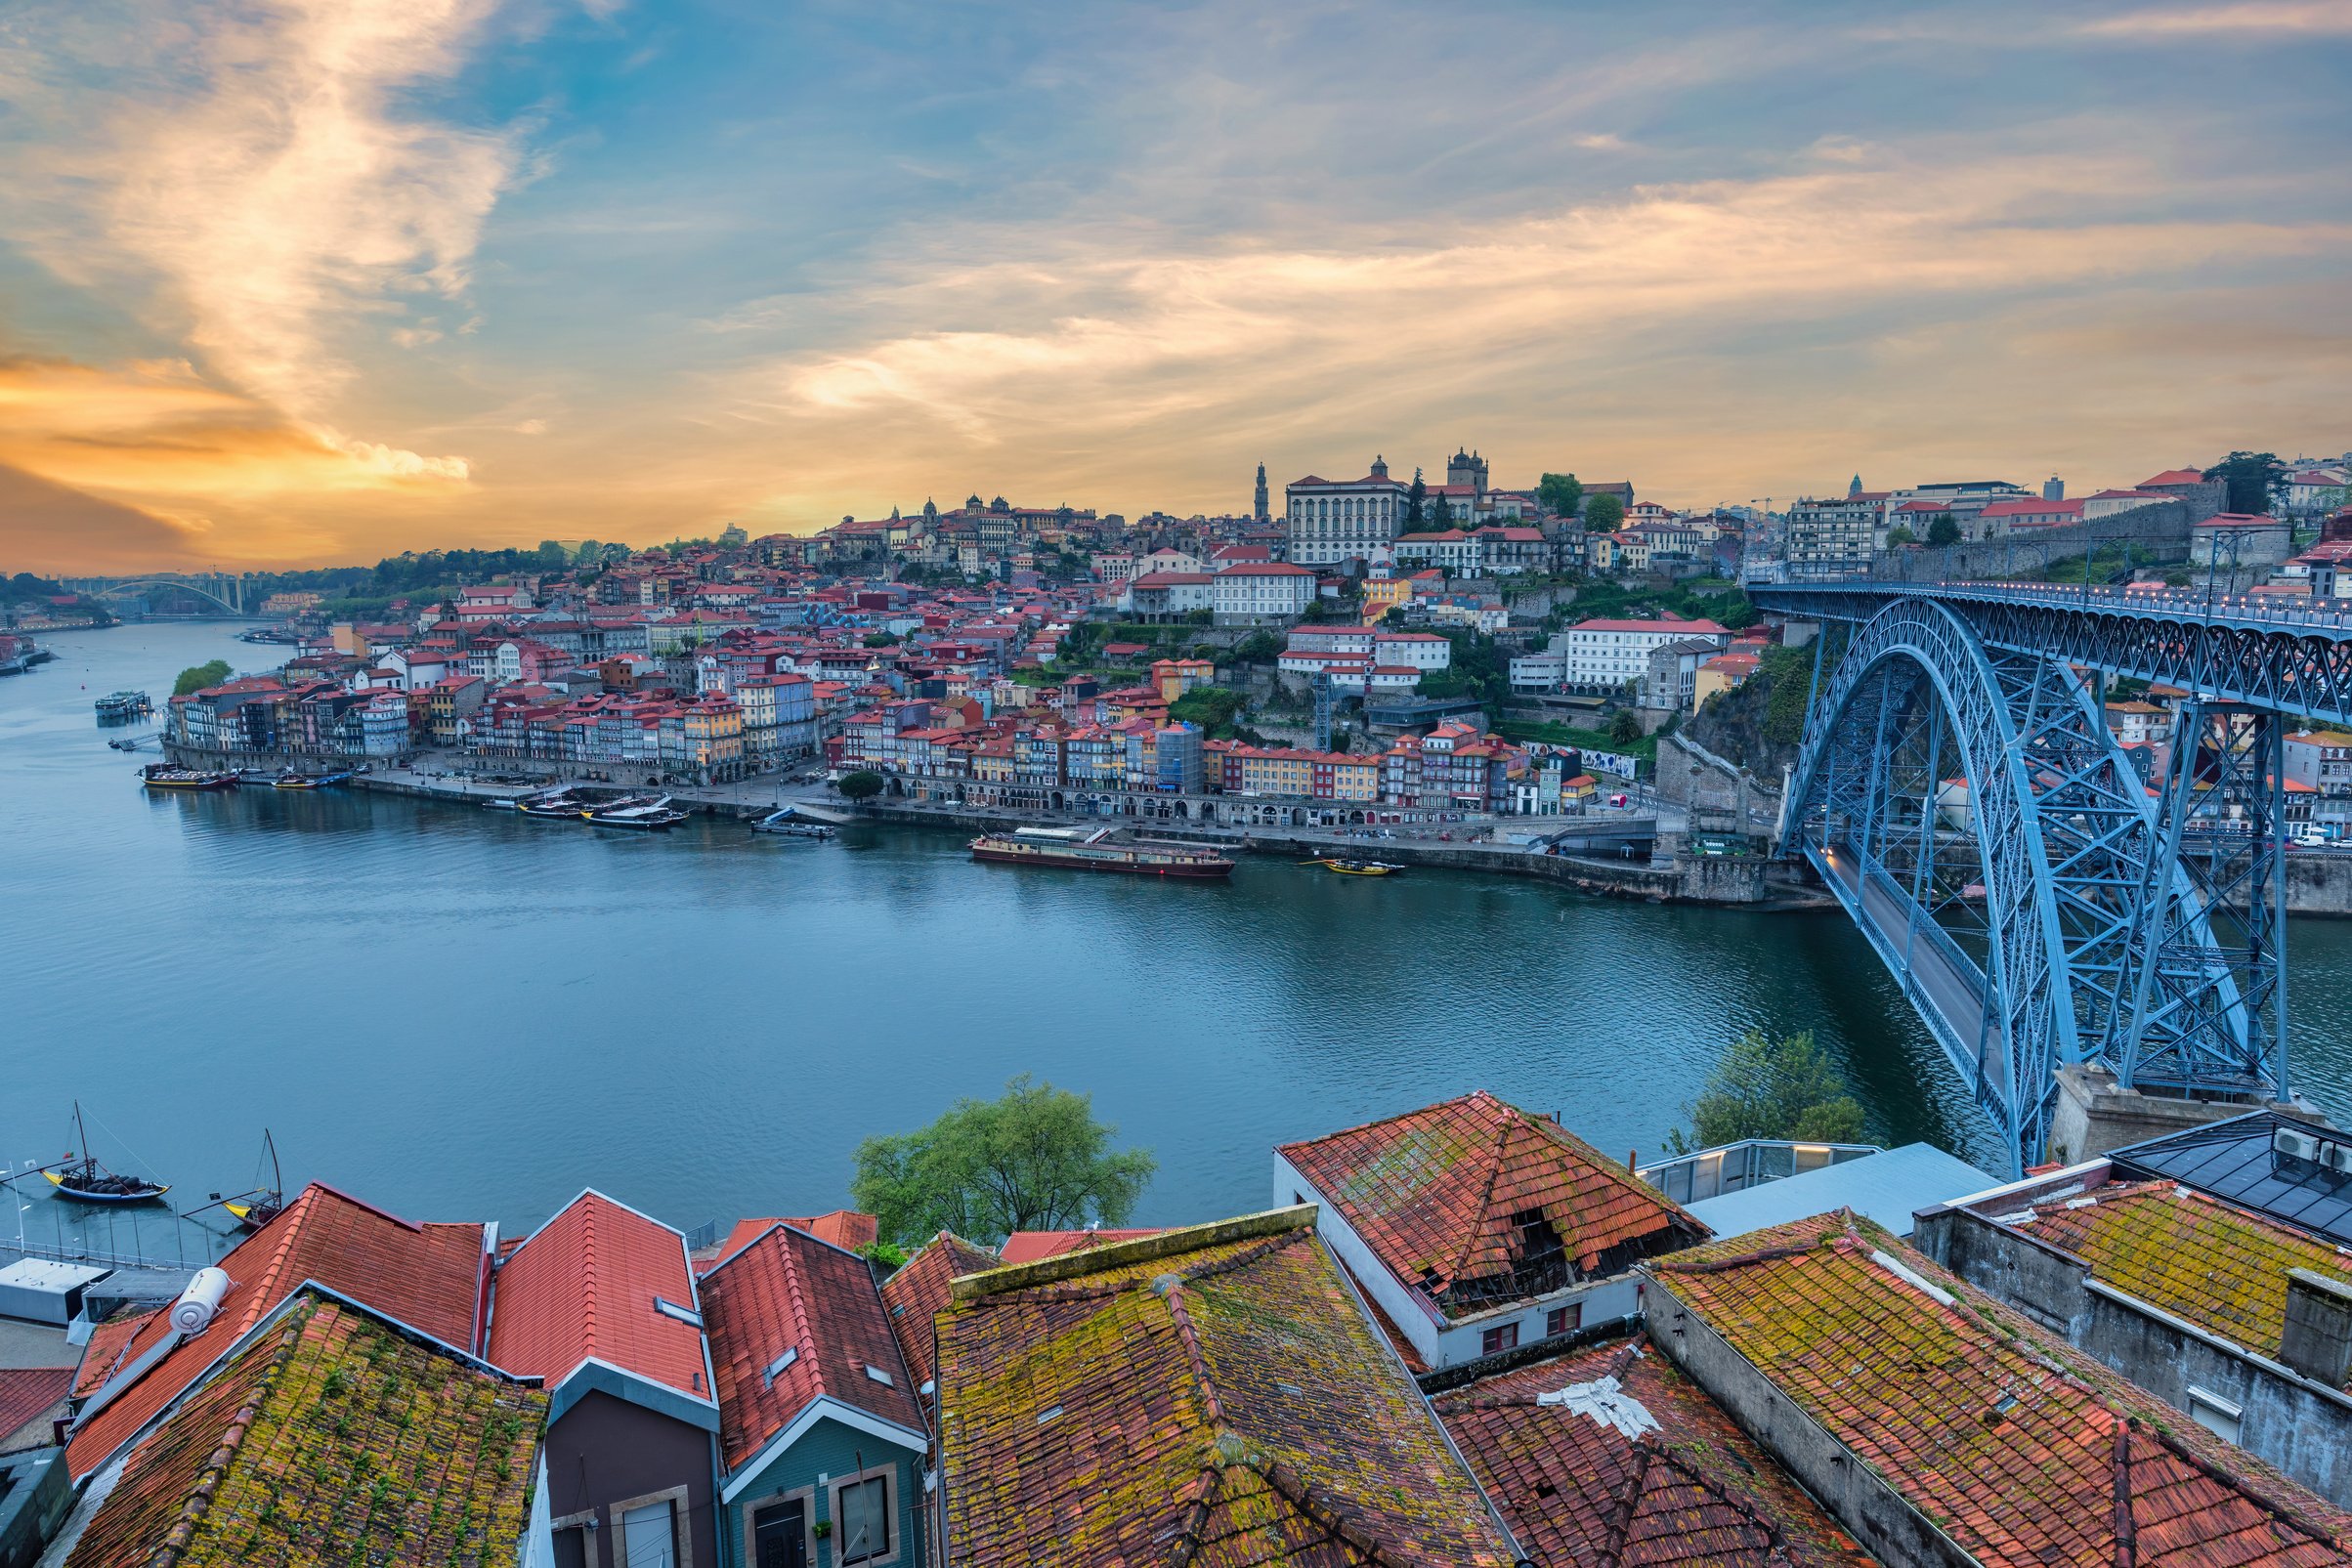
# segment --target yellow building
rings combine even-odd
[[[1206,659],[1159,659],[1151,665],[1152,683],[1158,690],[1163,700],[1172,703],[1185,693],[1214,683],[1215,669],[1213,662]]]
[[[1391,610],[1412,600],[1412,587],[1409,577],[1369,578],[1364,584],[1362,619],[1366,624],[1377,623]]]

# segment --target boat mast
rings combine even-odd
[[[265,1147],[272,1165],[273,1176],[270,1191],[274,1200],[282,1203],[283,1199],[282,1177],[270,1129],[265,1126]]]

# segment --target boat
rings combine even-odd
[[[78,1159],[69,1153],[64,1165],[44,1169],[43,1174],[60,1196],[86,1203],[127,1205],[161,1199],[169,1190],[169,1184],[158,1183],[145,1178],[117,1173],[107,1168],[91,1155],[79,1104],[75,1101],[74,1118],[80,1152]]]
[[[1123,837],[1114,829],[1022,827],[1005,834],[985,834],[970,841],[969,848],[974,861],[1013,865],[1048,866],[1090,870],[1191,879],[1222,879],[1231,874],[1235,862],[1219,852],[1189,845]]]
[[[135,738],[115,738],[107,740],[107,744],[111,748],[126,752],[139,750],[140,742]]]
[[[284,1210],[285,1205],[281,1174],[271,1132],[265,1127],[265,1154],[271,1168],[270,1182],[237,1199],[220,1200],[224,1208],[249,1230],[258,1230]]]
[[[1301,862],[1302,866],[1318,866],[1337,874],[1368,876],[1384,876],[1393,874],[1403,869],[1402,866],[1395,864],[1340,857],[1326,857]]]
[[[753,824],[753,832],[783,835],[810,839],[829,839],[834,837],[836,829],[828,825],[798,820],[794,808],[787,806],[760,819]]]
[[[650,799],[636,799],[597,806],[583,812],[584,819],[594,826],[625,827],[643,829],[665,829],[687,819],[689,813],[670,807],[668,795]]]
[[[522,814],[533,818],[577,820],[586,809],[585,803],[577,799],[569,787],[536,796],[515,800],[514,808]]]
[[[165,762],[146,765],[141,770],[142,783],[148,787],[187,790],[218,790],[235,787],[240,781],[235,771],[202,771]]]
[[[297,646],[302,640],[298,634],[281,628],[253,628],[237,634],[237,640],[250,644],[265,645]]]
[[[353,776],[348,771],[318,775],[305,775],[289,770],[271,780],[272,787],[278,789],[314,789],[341,783]]]
[[[100,723],[125,723],[152,714],[152,702],[144,691],[118,691],[96,699],[93,705]]]

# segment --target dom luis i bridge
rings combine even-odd
[[[2284,736],[2303,716],[2352,729],[2352,615],[2322,601],[2221,596],[2207,590],[1857,579],[1749,586],[1762,608],[1817,624],[1814,690],[1801,755],[1786,793],[1778,852],[1810,863],[1860,928],[2001,1133],[2015,1168],[2087,1151],[2053,1140],[2063,1069],[2105,1069],[2126,1092],[2245,1107],[2288,1099]],[[2176,691],[2169,760],[2150,778],[2112,736],[2104,715],[2110,681],[2137,680]]]

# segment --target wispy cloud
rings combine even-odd
[[[2352,34],[2352,0],[2246,0],[2243,3],[2201,7],[2147,9],[2080,21],[2068,30],[2083,38],[2157,38],[2226,34]]]

